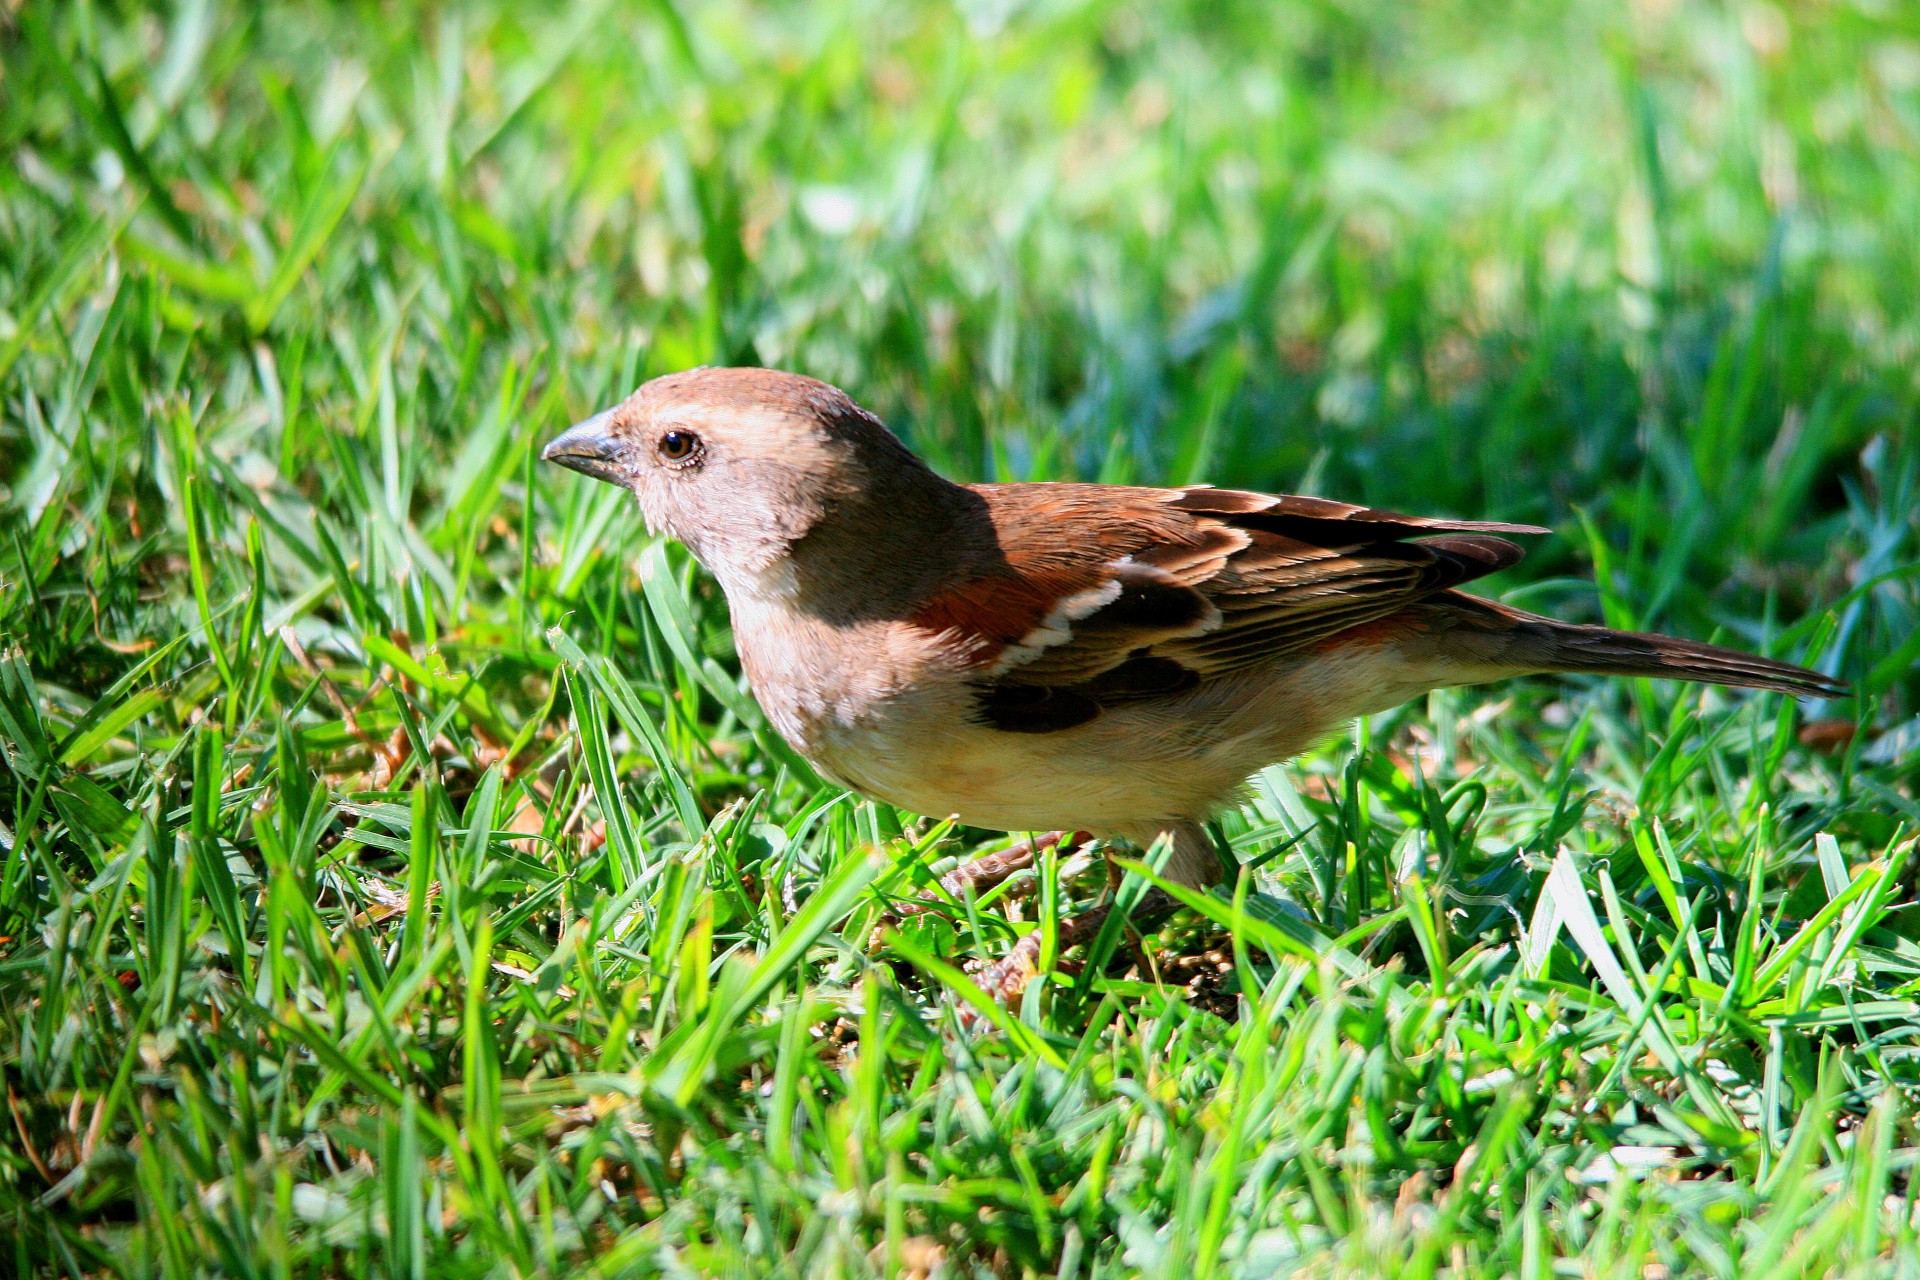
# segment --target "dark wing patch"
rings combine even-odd
[[[982,685],[976,698],[982,718],[993,727],[1009,732],[1046,733],[1073,727],[1092,720],[1107,706],[1135,699],[1172,696],[1197,687],[1201,679],[1197,672],[1170,658],[1142,654],[1119,664],[1080,684],[1059,686],[1003,681]]]
[[[1006,732],[1025,733],[1050,733],[1074,727],[1098,717],[1102,708],[1093,695],[1081,689],[1041,685],[996,682],[982,685],[976,697],[982,719],[991,726]]]
[[[1172,658],[1142,653],[1092,679],[1084,686],[1090,696],[1103,702],[1142,697],[1175,695],[1197,687],[1200,681],[1198,673]]]

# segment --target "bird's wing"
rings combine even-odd
[[[1086,722],[1114,703],[1172,694],[1234,670],[1330,642],[1344,633],[1383,622],[1415,602],[1514,563],[1524,552],[1499,534],[1546,533],[1534,526],[1421,518],[1321,499],[1196,487],[1171,490],[1089,485],[984,485],[1005,564],[934,598],[915,617],[916,624],[955,637],[978,670],[979,706],[984,720],[1010,732],[1048,732]]]

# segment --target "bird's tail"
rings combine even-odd
[[[1850,693],[1850,685],[1811,669],[1730,649],[1668,636],[1565,623],[1456,593],[1448,593],[1443,608],[1455,635],[1471,635],[1488,661],[1526,672],[1599,674],[1675,679],[1780,692],[1799,696],[1840,697]]]

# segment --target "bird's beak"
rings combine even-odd
[[[593,416],[570,428],[550,442],[541,453],[542,460],[554,462],[592,477],[624,486],[629,476],[622,463],[626,445],[611,432],[611,409]]]

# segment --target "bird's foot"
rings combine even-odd
[[[1042,851],[1052,849],[1071,850],[1090,842],[1092,837],[1086,832],[1053,831],[1033,838],[1024,838],[958,866],[942,877],[938,887],[924,890],[912,900],[895,904],[880,918],[869,941],[870,948],[879,945],[882,929],[902,919],[932,911],[951,913],[955,902],[964,902],[969,895],[976,897],[996,887],[1015,874],[1032,866]]]
[[[1022,937],[1006,955],[984,970],[979,983],[990,998],[1010,1006],[1022,996],[1026,987],[1038,973],[1043,940],[1042,932],[1037,930]],[[1096,939],[1114,905],[1109,901],[1062,920],[1056,930],[1057,952]],[[1128,914],[1127,923],[1130,932],[1163,919],[1177,909],[1178,902],[1162,890],[1155,888],[1148,890]],[[1056,966],[1065,969],[1070,967],[1070,963]]]

